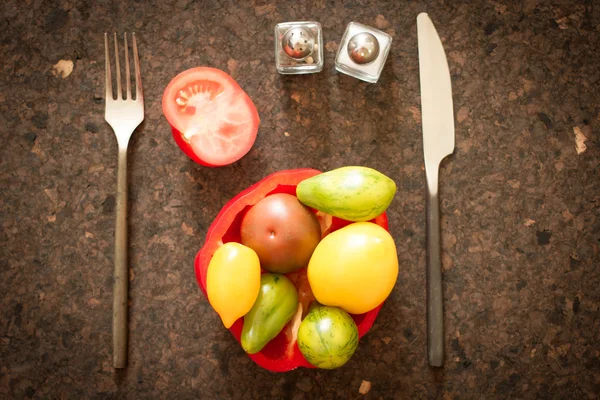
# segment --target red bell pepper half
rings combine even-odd
[[[296,195],[296,187],[301,181],[321,173],[313,169],[294,169],[280,171],[270,175],[238,194],[223,207],[209,228],[204,245],[197,254],[195,261],[195,272],[197,281],[204,295],[207,296],[206,287],[206,278],[208,265],[215,251],[224,243],[235,241],[241,243],[240,232],[241,222],[247,211],[255,204],[268,195],[278,193],[286,193]],[[292,370],[298,367],[315,368],[307,362],[299,350],[296,339],[299,315],[284,328],[280,334],[267,344],[262,351],[248,356],[263,368],[275,372],[282,372]],[[358,327],[359,337],[363,336],[372,326],[382,305],[364,314],[351,315]],[[351,222],[317,213],[323,228],[325,224],[327,234],[351,223]],[[306,268],[287,275],[298,287],[301,301],[306,290],[312,296],[309,289],[300,285],[307,285]],[[239,343],[243,324],[243,318],[239,318],[229,330]],[[386,214],[384,213],[371,221],[388,230],[388,225]]]

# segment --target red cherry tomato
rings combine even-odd
[[[195,261],[195,275],[201,290],[206,297],[206,277],[208,265],[216,249],[224,243],[233,241],[241,243],[241,223],[248,210],[266,196],[277,193],[284,193],[296,195],[296,186],[300,182],[321,172],[311,169],[295,169],[281,171],[270,175],[241,192],[227,203],[221,210],[209,228],[204,245],[197,254]],[[296,315],[279,335],[269,342],[262,351],[248,356],[263,368],[275,372],[284,372],[300,367],[315,368],[303,358],[298,347],[296,337],[301,315]],[[308,306],[313,298],[306,276],[306,267],[298,271],[286,274],[298,288],[300,300],[303,306],[303,314],[306,314]],[[357,325],[360,338],[372,327],[382,305],[378,307],[364,314],[356,315],[351,315]],[[317,217],[321,222],[323,231],[327,234],[351,223],[334,217],[326,216],[316,212]],[[239,343],[243,324],[243,318],[239,318],[229,330]],[[388,225],[385,213],[370,221],[381,226],[387,230]]]
[[[255,106],[250,98],[231,76],[220,70],[208,67],[197,67],[183,72],[176,76],[165,89],[162,100],[163,113],[171,126],[174,139],[181,149],[193,160],[203,165],[212,166],[221,166],[230,164],[240,159],[250,150],[255,141],[259,123],[259,117]]]

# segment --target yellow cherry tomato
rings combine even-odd
[[[236,320],[250,311],[259,293],[261,272],[259,258],[255,251],[241,244],[234,242],[229,242],[220,247],[214,254],[209,264],[207,272],[207,293],[210,304],[220,316],[226,328],[230,328]]]
[[[322,305],[337,306],[352,314],[361,314],[372,310],[384,301],[392,291],[398,275],[398,260],[394,241],[390,234],[383,228],[376,224],[368,222],[357,222],[340,229],[328,235],[319,243],[310,260],[307,271],[309,282],[315,297]]]

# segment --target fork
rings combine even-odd
[[[127,149],[130,138],[134,131],[144,119],[144,110],[143,93],[135,33],[132,34],[132,42],[135,73],[135,86],[136,92],[135,99],[132,98],[129,59],[126,32],[124,36],[126,87],[126,97],[123,98],[117,38],[116,32],[114,36],[116,79],[116,100],[113,96],[110,59],[108,41],[108,36],[105,32],[104,38],[105,46],[106,91],[105,96],[105,119],[114,131],[118,145],[118,160],[115,238],[113,304],[113,367],[118,368],[125,368],[127,363],[128,284],[127,243]]]

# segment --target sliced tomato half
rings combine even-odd
[[[165,89],[162,100],[163,113],[171,126],[174,138],[179,147],[191,158],[202,165],[213,166],[221,166],[231,164],[246,155],[255,142],[259,124],[259,117],[255,106],[251,99],[232,77],[223,71],[209,67],[196,67],[183,72],[176,76]]]

